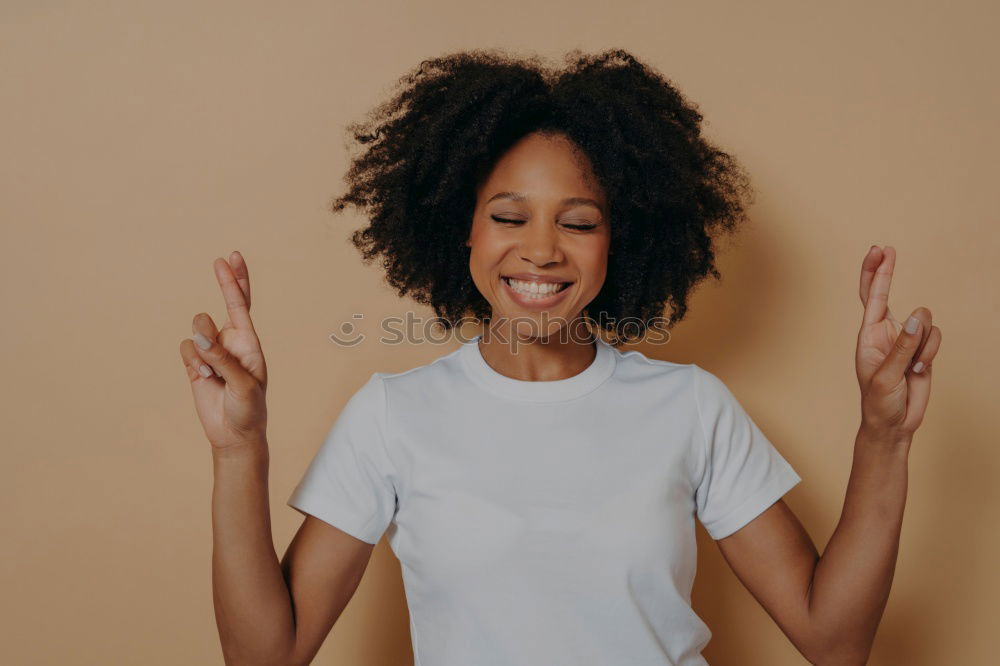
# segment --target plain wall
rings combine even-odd
[[[3,326],[3,591],[1,662],[9,664],[222,664],[210,589],[212,462],[177,349],[197,312],[209,312],[221,326],[225,309],[210,264],[236,248],[248,259],[253,287],[252,313],[267,357],[273,530],[279,556],[304,518],[284,503],[346,400],[374,371],[402,371],[450,352],[457,343],[340,347],[327,338],[356,312],[370,335],[380,317],[430,311],[397,298],[345,239],[363,220],[353,211],[334,217],[325,207],[341,190],[348,159],[346,126],[384,98],[395,80],[423,59],[466,48],[497,47],[559,59],[571,49],[625,48],[669,77],[706,115],[705,133],[744,163],[758,192],[751,223],[719,257],[724,280],[704,283],[667,346],[637,346],[652,357],[699,364],[721,376],[804,480],[785,497],[822,552],[840,516],[860,414],[853,350],[863,310],[858,295],[859,265],[870,244],[894,245],[898,256],[889,309],[901,320],[915,307],[928,306],[943,334],[929,410],[911,448],[908,500],[893,587],[870,664],[991,664],[994,654],[998,544],[997,350],[1000,239],[995,201],[1000,108],[996,5],[985,2],[583,2],[424,3],[74,2],[8,0],[0,6],[0,159]],[[714,665],[785,666],[805,661],[733,574],[699,524],[699,568],[693,605],[715,634],[704,655]],[[398,563],[383,539],[353,600],[314,663],[374,665],[411,663],[407,615]]]

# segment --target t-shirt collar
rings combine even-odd
[[[479,348],[479,342],[482,336],[478,335],[470,341],[463,344],[459,351],[465,369],[470,378],[483,387],[497,394],[510,399],[543,402],[566,401],[585,395],[595,389],[613,374],[617,360],[617,351],[600,337],[596,338],[596,356],[589,366],[579,373],[571,377],[559,380],[543,381],[532,381],[515,379],[502,374],[495,370],[485,361]]]

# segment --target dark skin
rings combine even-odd
[[[941,330],[932,324],[930,309],[921,306],[911,313],[919,325],[914,333],[907,332],[887,307],[890,284],[895,262],[895,248],[872,246],[862,263],[859,294],[865,310],[856,349],[856,369],[862,396],[862,421],[855,440],[854,459],[841,518],[821,558],[800,521],[782,499],[734,534],[717,541],[722,554],[740,580],[802,653],[816,664],[866,664],[889,593],[897,555],[907,484],[907,459],[912,438],[923,419],[929,397],[933,362],[941,343]]]
[[[817,664],[865,664],[890,590],[905,503],[909,446],[929,401],[933,361],[942,339],[927,307],[915,308],[916,331],[908,332],[888,310],[889,289],[895,262],[895,248],[873,246],[862,262],[859,293],[864,309],[854,362],[862,398],[862,414],[841,518],[822,557],[793,511],[780,499],[737,532],[716,542],[737,577],[806,658]],[[214,269],[227,304],[228,320],[220,331],[205,312],[196,315],[192,327],[211,342],[205,351],[186,338],[180,349],[215,463],[213,578],[220,635],[227,656],[277,656],[284,663],[308,663],[356,589],[373,547],[313,517],[307,516],[279,565],[272,545],[266,497],[266,412],[263,399],[267,378],[263,355],[249,316],[250,284],[245,260],[235,251],[228,260],[215,259]],[[585,159],[559,138],[532,136],[507,153],[481,188],[470,232],[470,269],[476,286],[492,306],[505,340],[518,339],[516,350],[498,339],[479,345],[488,364],[507,376],[531,381],[569,378],[584,370],[594,359],[593,342],[559,336],[561,326],[570,326],[603,285],[610,249],[605,199]],[[502,276],[510,272],[552,275],[572,282],[568,292],[551,311],[525,306],[503,289]],[[498,192],[519,192],[524,198],[491,200]],[[595,199],[595,205],[562,203],[569,197]]]
[[[531,134],[514,145],[501,157],[480,189],[467,243],[470,248],[470,273],[477,288],[491,306],[490,336],[483,336],[479,346],[485,360],[502,374],[527,381],[547,381],[572,377],[585,369],[595,359],[593,337],[579,319],[584,307],[596,297],[604,283],[607,270],[610,236],[606,197],[591,170],[587,158],[559,135]],[[555,305],[540,307],[518,299],[503,280],[504,275],[531,273],[571,282]]]

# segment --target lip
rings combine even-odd
[[[531,274],[514,274],[501,276],[502,288],[509,298],[518,305],[526,309],[535,310],[543,310],[558,304],[565,299],[572,286],[572,281],[550,279],[537,281],[554,282],[571,282],[568,286],[557,292],[544,298],[529,298],[524,296],[513,289],[503,277],[512,277],[516,279],[528,279],[520,276]]]
[[[514,273],[512,274],[502,274],[500,278],[512,278],[524,281],[529,281],[551,283],[572,283],[573,280],[557,277],[559,276],[537,274],[533,273]]]

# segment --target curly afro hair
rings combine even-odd
[[[347,126],[354,139],[367,148],[354,158],[345,179],[350,189],[330,205],[335,214],[351,204],[366,211],[369,223],[349,238],[368,264],[379,255],[389,284],[401,295],[432,307],[445,331],[469,317],[488,321],[492,308],[475,287],[468,268],[470,248],[466,247],[478,190],[501,155],[519,139],[532,132],[556,133],[568,138],[588,156],[609,204],[612,249],[605,284],[583,314],[601,313],[599,324],[615,346],[643,337],[654,318],[670,328],[686,315],[688,294],[708,274],[719,280],[713,238],[743,222],[754,194],[740,163],[701,136],[701,114],[667,79],[625,51],[615,48],[590,57],[575,49],[565,56],[566,69],[553,71],[535,55],[517,58],[496,49],[479,49],[426,60],[398,80],[393,98],[370,111],[365,121]]]

